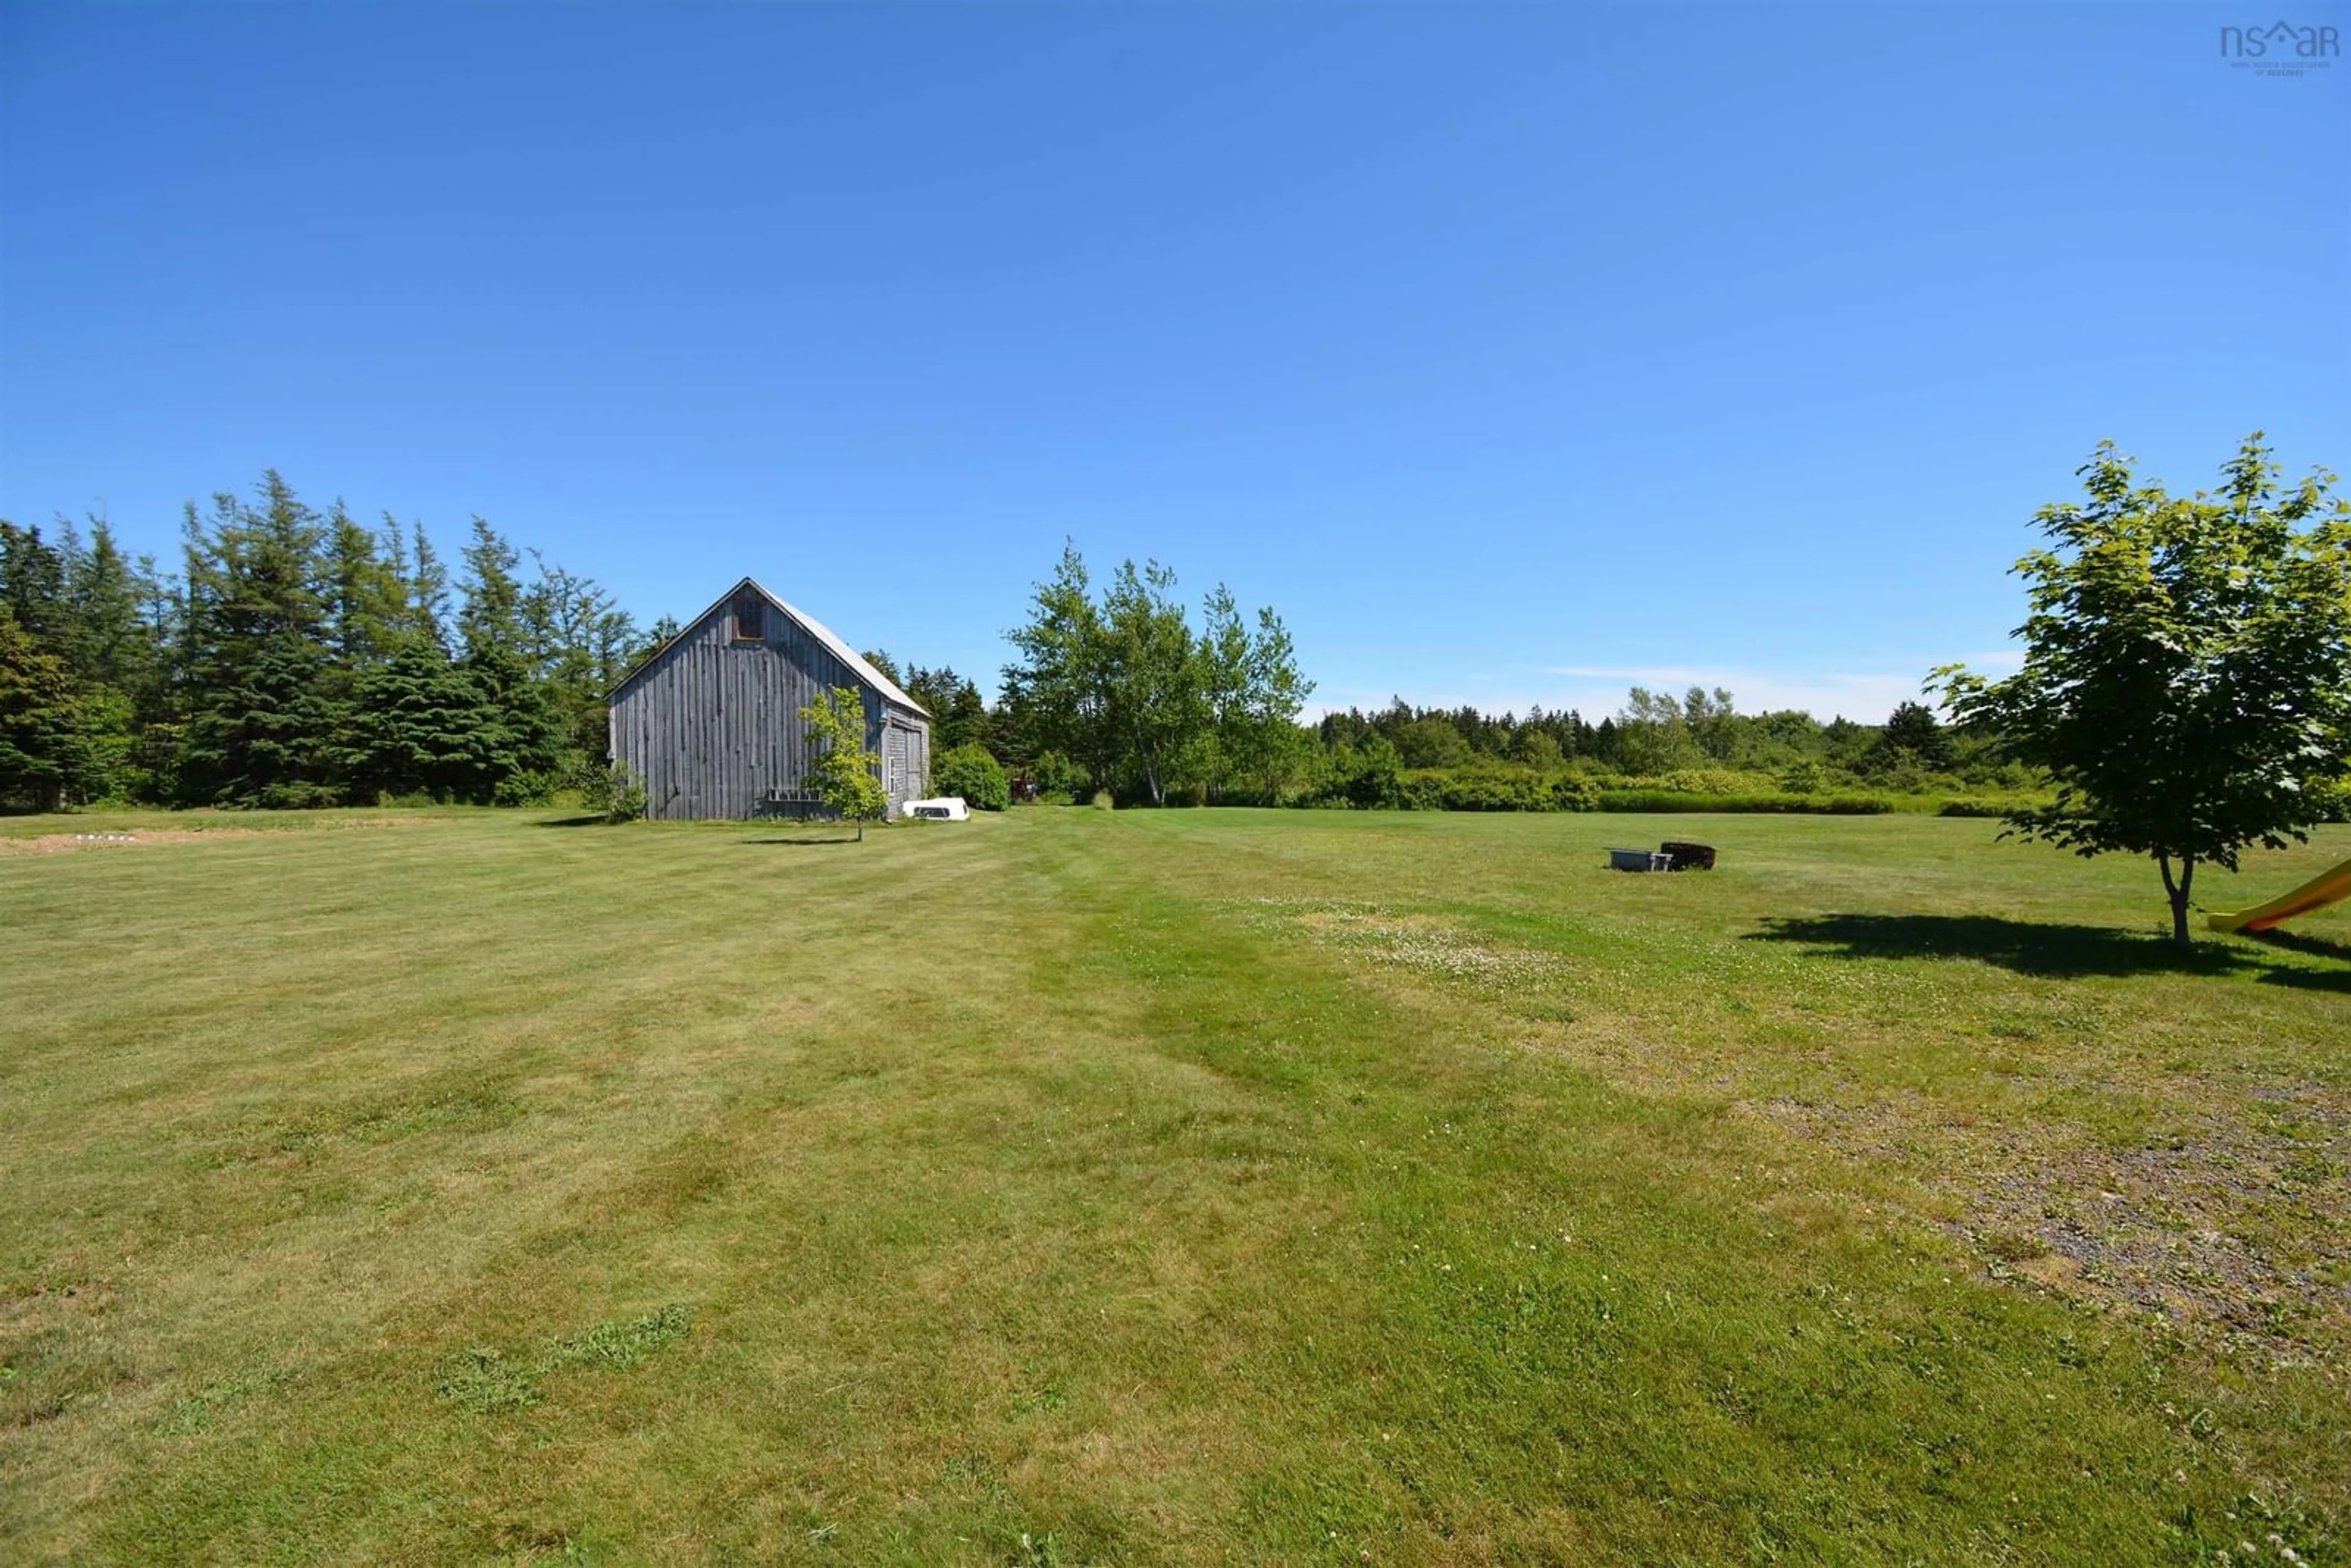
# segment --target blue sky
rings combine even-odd
[[[2206,484],[2243,433],[2263,427],[2292,470],[2351,457],[2351,60],[2294,78],[2230,68],[2211,8],[1012,5],[947,6],[0,6],[0,514],[28,523],[101,507],[132,547],[171,552],[181,503],[279,469],[310,498],[419,518],[453,548],[471,513],[609,585],[642,617],[695,611],[747,570],[862,645],[992,678],[1029,591],[1071,537],[1099,570],[1146,555],[1285,613],[1322,703],[1617,706],[1627,683],[1729,685],[1746,709],[1788,703],[1875,719],[1937,662],[1997,654],[2022,606],[2009,567],[2095,442],[2110,435],[2179,487]],[[2291,18],[2351,29],[2351,13],[2296,4]]]

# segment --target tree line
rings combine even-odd
[[[123,553],[105,519],[45,533],[0,520],[0,805],[48,809],[109,800],[182,805],[295,808],[404,798],[516,803],[546,800],[571,770],[605,755],[604,691],[655,643],[600,584],[515,546],[476,517],[453,570],[420,525],[362,524],[339,501],[321,513],[271,471],[250,497],[216,494],[208,513],[187,506],[177,571]]]
[[[603,694],[678,629],[669,617],[642,627],[601,585],[511,543],[478,517],[452,564],[419,524],[362,523],[340,501],[319,511],[270,471],[249,497],[216,494],[208,511],[187,507],[176,570],[123,553],[105,519],[44,531],[0,521],[0,807],[49,809],[100,801],[298,808],[403,799],[528,804],[574,780],[596,786],[608,743]],[[1384,805],[1412,804],[1415,771],[1670,776],[1690,769],[1741,770],[1750,786],[1823,789],[1856,779],[1896,784],[1950,769],[1975,779],[2000,766],[1983,737],[1947,732],[1926,707],[1908,703],[1883,727],[1792,712],[1740,715],[1727,691],[1632,692],[1624,709],[1592,725],[1575,711],[1494,714],[1407,705],[1301,718],[1312,690],[1281,617],[1270,606],[1248,615],[1221,584],[1190,609],[1166,565],[1126,561],[1099,583],[1073,544],[1034,591],[993,701],[957,670],[866,655],[932,713],[935,771],[993,802],[1002,798],[1000,766],[1024,773],[1049,797],[1107,791],[1124,801]],[[1520,781],[1487,804],[1548,802],[1547,786]]]
[[[1447,709],[1416,706],[1397,696],[1387,708],[1368,713],[1357,708],[1326,714],[1314,727],[1324,752],[1377,758],[1391,754],[1397,768],[1417,770],[1512,764],[1545,772],[1573,767],[1597,776],[1660,776],[1694,769],[1729,769],[1771,775],[1784,786],[1804,790],[1844,782],[1905,788],[1936,774],[1972,782],[1997,782],[2002,764],[1987,733],[1954,731],[1921,702],[1903,702],[1883,726],[1839,717],[1824,722],[1800,709],[1741,714],[1727,689],[1692,686],[1683,696],[1635,685],[1620,711],[1590,724],[1577,709],[1489,714],[1468,706]]]
[[[1694,687],[1681,696],[1634,686],[1623,709],[1593,724],[1574,710],[1517,713],[1416,706],[1399,697],[1385,709],[1332,711],[1309,723],[1301,716],[1311,691],[1280,615],[1270,606],[1246,616],[1222,584],[1202,598],[1196,624],[1167,565],[1125,561],[1100,583],[1073,544],[1033,591],[1025,622],[1005,634],[1014,652],[991,706],[974,680],[950,668],[902,667],[882,650],[867,653],[934,715],[934,756],[943,760],[980,753],[1027,776],[1048,797],[1107,792],[1126,802],[1391,806],[1474,800],[1483,809],[1552,808],[1578,795],[1568,780],[1696,782],[1708,791],[1829,792],[1841,788],[2028,789],[2042,777],[2005,758],[1984,726],[1953,730],[1920,702],[1903,703],[1885,725],[1820,719],[1799,710],[1742,715],[1729,691]],[[1426,776],[1461,775],[1460,789]]]

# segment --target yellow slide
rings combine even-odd
[[[2208,926],[2218,931],[2264,931],[2294,917],[2351,897],[2351,861],[2346,861],[2281,897],[2253,908],[2232,913],[2208,914]]]

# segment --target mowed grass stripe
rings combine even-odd
[[[2230,972],[2036,977],[1979,956],[1844,956],[1768,936],[1770,917],[1838,913],[1880,856],[1942,866],[1903,894],[1931,912],[1997,902],[2006,863],[1975,876],[1982,823],[1800,825],[1747,846],[1759,862],[1841,861],[1793,895],[1761,878],[1578,880],[1604,821],[1042,812],[820,848],[744,829],[551,830],[513,814],[459,813],[402,829],[47,856],[0,864],[0,907],[54,969],[119,946],[157,998],[9,971],[4,998],[45,1030],[5,1054],[31,1138],[5,1157],[26,1221],[6,1248],[7,1531],[38,1555],[225,1561],[633,1557],[872,1561],[1479,1561],[1582,1553],[1628,1560],[2188,1558],[2263,1498],[2306,1545],[2339,1504],[2344,1419],[2323,1369],[2217,1354],[2089,1297],[1995,1278],[1917,1169],[1948,1112],[2011,1118],[2053,1093],[2096,1103],[2105,1015],[2146,985],[2217,1039],[2217,1082],[2165,1069],[2109,1118],[2129,1129],[2249,1085],[2335,1107],[2320,1046],[2341,994],[2262,977],[2332,974],[2325,954],[2265,951]],[[1413,936],[1545,956],[1538,983],[1468,981],[1290,921],[1313,900],[1376,905]],[[444,1392],[475,1350],[530,1365],[679,1307],[691,1326],[642,1358],[559,1363],[527,1406],[482,1412]],[[1869,1154],[1755,1108],[1791,1091],[1820,1109],[1883,1104],[1898,1087],[1921,1150]],[[2131,907],[2121,887],[2061,861],[2077,922]],[[2331,1355],[2325,1320],[2282,1344]]]

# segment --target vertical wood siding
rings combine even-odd
[[[763,795],[799,789],[809,758],[799,711],[833,685],[860,688],[865,701],[868,747],[879,750],[887,735],[907,734],[908,765],[891,798],[892,811],[918,794],[927,772],[927,720],[886,702],[818,640],[771,604],[768,610],[763,641],[737,643],[730,599],[686,630],[614,696],[610,708],[613,756],[646,784],[649,815],[659,820],[740,820],[750,816]]]

